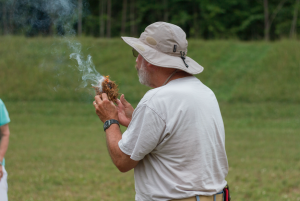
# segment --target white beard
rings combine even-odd
[[[137,70],[138,72],[139,82],[144,85],[149,87],[151,86],[150,79],[150,75],[146,68],[145,61],[144,59],[142,62],[141,68]]]

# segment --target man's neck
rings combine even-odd
[[[176,71],[176,69],[172,69],[172,71],[170,70],[166,71],[162,74],[158,75],[157,74],[152,77],[153,79],[150,87],[155,88],[160,87],[164,85],[169,83],[170,81],[181,78],[185,77],[192,76],[192,75],[180,70],[178,70],[175,74],[171,75]],[[171,78],[168,80],[169,76]]]
[[[166,84],[173,80],[185,77],[192,76],[192,75],[183,71],[179,71],[175,73],[165,84]]]

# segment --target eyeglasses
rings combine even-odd
[[[134,57],[138,57],[139,54],[138,51],[136,51],[133,47],[132,52]]]

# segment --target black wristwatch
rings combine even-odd
[[[107,120],[104,124],[103,126],[104,130],[104,131],[110,127],[112,123],[113,124],[118,124],[120,126],[118,121],[114,119],[109,119],[111,120]]]

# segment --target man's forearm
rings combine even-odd
[[[106,131],[106,140],[107,146],[110,156],[112,159],[115,165],[117,165],[119,159],[120,160],[122,158],[122,154],[121,156],[122,151],[120,149],[118,145],[118,143],[121,139],[122,138],[122,134],[118,125],[116,124],[112,124]]]
[[[121,172],[126,172],[134,168],[138,163],[138,161],[135,161],[131,159],[129,155],[127,155],[121,151],[118,144],[119,142],[122,138],[122,134],[118,125],[116,124],[112,124],[106,131],[106,138],[108,150],[113,162],[116,166]]]
[[[108,128],[106,130],[106,140],[109,153],[111,158],[113,162],[116,166],[121,172],[126,172],[133,168],[137,165],[138,161],[135,161],[130,158],[130,156],[122,152],[118,145],[119,142],[122,138],[122,134],[118,124],[113,124]],[[95,96],[95,100],[93,104],[96,110],[96,113],[102,122],[105,122],[110,119],[120,120],[118,117],[118,112],[117,108],[112,102],[108,100],[107,94],[103,93],[100,95]]]

